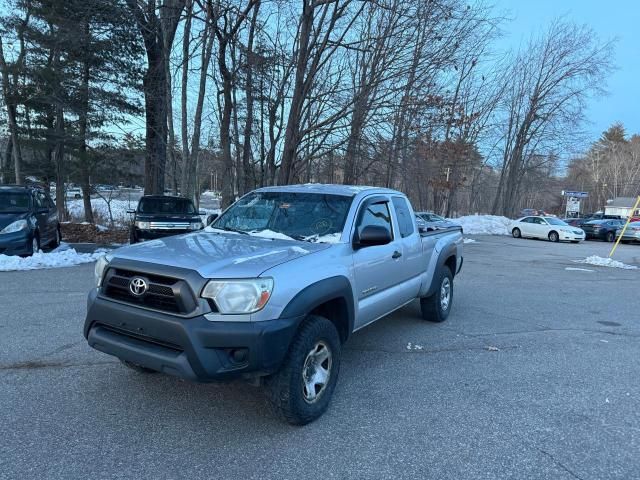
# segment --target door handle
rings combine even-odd
[[[402,253],[398,251],[394,251],[393,255],[392,256],[393,259],[396,259],[401,257],[402,255]]]

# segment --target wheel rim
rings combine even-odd
[[[512,231],[514,237],[517,238],[521,237],[520,236],[520,232],[519,229],[514,229],[513,233]]]
[[[552,242],[556,242],[558,237],[559,236],[555,233],[551,233],[550,236],[550,238]]]
[[[615,238],[614,234],[613,233],[609,233],[607,236],[607,240],[610,242],[613,242]]]
[[[314,347],[310,350],[305,359],[302,377],[302,387],[304,400],[308,403],[314,403],[322,396],[329,382],[332,366],[332,354],[330,349],[326,343],[320,340],[315,343]]]
[[[451,283],[448,277],[445,277],[442,282],[440,292],[440,305],[442,310],[444,311],[448,310],[450,302],[451,296]]]
[[[33,253],[37,253],[39,249],[38,241],[36,237],[35,236],[32,240],[32,251]]]

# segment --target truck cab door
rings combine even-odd
[[[356,316],[355,327],[360,328],[391,311],[401,303],[398,295],[397,288],[404,278],[402,256],[402,245],[393,227],[389,197],[377,196],[364,202],[360,207],[352,234],[354,278],[355,292],[358,310]],[[375,226],[387,228],[391,234],[391,240],[388,244],[360,247],[357,243],[359,236],[366,226]]]

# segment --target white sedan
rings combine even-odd
[[[527,216],[514,221],[510,224],[510,230],[514,238],[534,238],[547,239],[552,242],[565,241],[569,241],[577,243],[585,239],[585,232],[581,229],[570,225],[554,217],[532,216]]]

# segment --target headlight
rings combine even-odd
[[[190,229],[193,230],[198,230],[202,228],[203,228],[203,226],[202,222],[198,221],[199,222],[192,222],[190,225]]]
[[[26,220],[22,219],[24,220],[19,220],[12,223],[3,228],[0,232],[1,233],[14,233],[22,230],[26,230],[28,228],[28,224]]]
[[[100,287],[103,279],[104,273],[112,257],[108,255],[103,255],[97,260],[95,265],[94,272],[96,287]]]
[[[202,297],[213,300],[218,308],[219,312],[223,314],[247,314],[256,312],[262,309],[268,301],[271,295],[274,283],[272,278],[258,278],[256,279],[230,280],[213,280],[207,283],[202,293]]]
[[[150,224],[149,223],[148,221],[136,221],[135,224],[136,227],[140,229],[145,230],[149,229]]]

